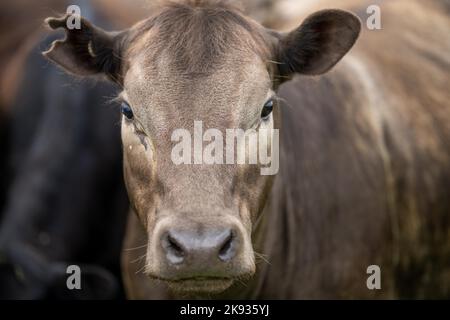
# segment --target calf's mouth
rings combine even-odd
[[[172,280],[166,281],[170,289],[175,292],[182,293],[220,293],[231,287],[234,282],[234,280],[230,278],[202,277],[196,278],[189,278],[177,280]]]

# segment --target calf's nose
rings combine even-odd
[[[164,233],[161,239],[161,243],[168,265],[174,265],[185,266],[194,269],[200,269],[205,266],[211,266],[224,264],[233,260],[238,250],[237,232],[230,228],[210,230],[201,232],[184,230],[170,229]]]

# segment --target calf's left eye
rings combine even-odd
[[[261,118],[264,120],[268,119],[273,110],[274,103],[272,99],[268,101],[267,101],[264,106],[261,113]]]

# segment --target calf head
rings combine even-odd
[[[279,118],[276,90],[279,84],[296,73],[314,75],[326,72],[338,62],[353,45],[360,31],[360,22],[353,14],[337,10],[321,11],[307,18],[298,29],[285,34],[266,29],[245,16],[236,7],[197,0],[196,4],[172,3],[162,6],[153,16],[122,32],[108,33],[82,20],[81,29],[69,30],[65,24],[68,17],[46,19],[50,28],[66,28],[66,39],[55,42],[44,55],[75,75],[102,75],[120,85],[123,118],[121,123],[125,178],[132,207],[148,233],[148,239],[145,271],[149,276],[167,281],[176,291],[219,292],[229,287],[236,279],[253,275],[255,271],[252,231],[263,209],[271,187],[273,176],[261,174],[263,165],[259,156],[256,162],[249,161],[251,149],[274,154]],[[230,129],[242,129],[244,139],[229,139]],[[245,161],[238,162],[239,153],[226,158],[231,149],[243,151]],[[258,139],[250,139],[249,134],[259,132]],[[189,146],[180,149],[180,144]]]

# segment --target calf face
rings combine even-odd
[[[44,55],[78,76],[103,74],[123,87],[121,96],[123,117],[121,126],[124,157],[124,170],[129,196],[134,210],[148,233],[146,272],[149,276],[167,281],[175,290],[213,292],[223,291],[239,278],[251,276],[255,271],[252,231],[268,197],[273,176],[261,174],[263,165],[260,158],[255,162],[250,161],[250,149],[273,153],[278,119],[276,92],[277,85],[295,73],[320,74],[330,69],[353,45],[360,31],[360,21],[352,14],[336,10],[321,11],[311,16],[297,29],[286,35],[267,30],[244,16],[234,8],[206,3],[196,5],[172,4],[164,6],[152,17],[123,32],[108,33],[82,20],[81,30],[68,30],[66,26],[67,17],[46,20],[52,28],[66,28],[67,38],[54,44]],[[246,161],[240,162],[233,156],[224,160],[229,129],[249,130],[242,135],[247,138],[233,144],[236,150],[242,150]],[[175,152],[176,143],[184,143],[182,136],[190,142],[181,153]],[[224,144],[214,143],[213,153],[207,144],[224,137]],[[191,164],[179,163],[173,156],[189,160],[194,159]],[[249,139],[252,132],[264,133],[257,139]],[[214,161],[204,160],[208,149]],[[205,133],[198,135],[199,125]]]

